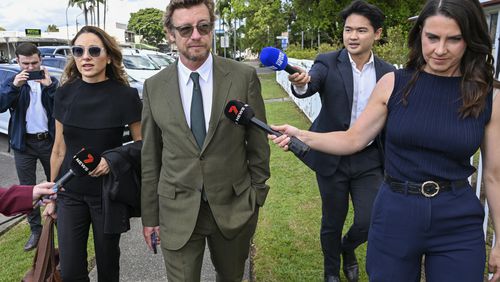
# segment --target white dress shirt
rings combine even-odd
[[[181,60],[178,60],[178,76],[181,99],[186,121],[189,127],[191,126],[190,121],[191,120],[190,115],[191,103],[192,99],[193,83],[190,77],[191,73],[195,72],[199,73],[199,80],[202,96],[206,131],[208,131],[213,99],[213,58],[210,53],[209,56],[205,62],[197,70],[193,71],[189,70],[186,66],[182,64]]]
[[[372,52],[370,58],[367,63],[365,63],[361,71],[356,68],[356,63],[352,59],[350,54],[348,52],[349,59],[352,67],[353,77],[353,99],[351,115],[351,119],[350,126],[352,127],[362,112],[365,108],[367,104],[371,94],[376,84],[376,75],[374,63],[374,57]]]
[[[26,81],[30,87],[30,102],[26,114],[26,127],[27,133],[34,134],[34,133],[47,132],[48,130],[48,119],[46,111],[42,104],[41,97],[42,93],[41,90],[41,86],[39,82],[31,81]]]

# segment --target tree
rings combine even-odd
[[[48,25],[46,32],[58,32],[59,30],[55,24],[52,24]]]
[[[231,7],[229,19],[245,19],[245,24],[241,29],[241,33],[245,35],[241,40],[243,49],[249,48],[254,51],[259,51],[264,47],[269,45],[274,46],[276,41],[276,36],[287,30],[287,16],[282,16],[286,11],[283,9],[281,1],[267,0],[255,0],[251,1],[243,0],[230,0]]]
[[[5,31],[6,29],[0,26],[0,31]]]
[[[163,20],[163,13],[161,10],[154,8],[147,8],[145,9],[141,9],[135,13],[131,13],[131,15],[128,24],[128,29],[133,31],[137,34],[143,36],[143,40],[148,44],[156,45],[161,42],[162,42],[165,37],[162,20]]]

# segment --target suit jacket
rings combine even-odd
[[[309,72],[311,79],[308,85],[307,92],[302,95],[298,95],[292,85],[292,91],[293,95],[299,98],[305,98],[313,95],[319,91],[322,107],[318,116],[310,127],[310,131],[319,132],[346,131],[350,126],[353,98],[353,80],[352,69],[347,50],[342,48],[342,50],[321,54],[316,58],[314,63]],[[324,176],[329,176],[335,173],[338,164],[340,160],[340,156],[332,155],[312,150],[301,160],[317,173]],[[385,74],[395,70],[394,66],[389,64],[375,56],[374,61],[377,81]],[[381,154],[383,154],[383,144],[380,135],[375,140]]]
[[[8,189],[0,188],[0,213],[1,213],[7,216],[20,213],[27,213],[32,211],[33,203],[33,195],[32,197],[33,190],[33,186],[15,185]]]
[[[247,103],[253,107],[256,117],[265,121],[265,110],[259,81],[254,68],[235,61],[214,56],[213,65],[213,100],[210,119],[206,137],[201,152],[185,118],[179,90],[177,63],[173,64],[154,76],[146,80],[143,90],[143,105],[142,128],[143,146],[141,159],[142,167],[141,213],[144,226],[160,226],[162,247],[172,250],[180,249],[189,239],[194,229],[198,215],[203,187],[216,222],[223,235],[228,238],[234,238],[260,205],[264,203],[269,188],[265,183],[270,176],[269,161],[270,151],[266,134],[255,126],[244,127],[235,124],[225,117],[223,111],[228,101],[236,99]]]

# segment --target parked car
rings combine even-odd
[[[150,50],[138,50],[137,52],[146,56],[162,68],[163,68],[175,62],[176,58],[175,58],[164,53],[159,52]]]
[[[148,78],[157,73],[161,70],[160,66],[153,62],[146,56],[138,53],[131,48],[122,49],[123,60],[123,64],[126,72],[132,79],[142,83]]]
[[[45,66],[56,67],[54,68],[64,69],[68,60],[66,56],[58,55],[42,55],[42,61],[41,65]]]
[[[0,85],[2,85],[10,78],[20,72],[20,66],[17,64],[0,64]],[[5,112],[0,114],[0,133],[8,134],[8,127],[10,116],[9,109]],[[59,80],[62,74],[62,70],[57,68],[47,67],[48,72],[49,71],[50,75],[55,76]]]
[[[69,46],[38,46],[38,48],[40,51],[42,55],[58,55],[67,56],[71,55],[71,47]]]

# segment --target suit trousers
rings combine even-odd
[[[32,138],[25,138],[26,148],[24,151],[20,151],[13,149],[16,169],[20,185],[34,185],[38,182],[36,178],[37,160],[40,160],[46,177],[47,182],[50,178],[50,159],[53,142],[52,138],[49,137],[43,140],[39,140]],[[41,233],[42,228],[41,221],[40,208],[37,208],[28,214],[27,218],[32,233]]]
[[[336,172],[330,176],[324,176],[316,174],[322,201],[322,216],[320,238],[324,259],[324,274],[339,276],[340,264],[340,255],[343,250],[351,251],[367,240],[371,214],[372,206],[383,178],[382,162],[379,150],[374,143],[356,154],[341,157]],[[349,207],[349,195],[351,198],[354,209],[354,221],[342,241],[342,233],[344,224]]]
[[[208,202],[202,200],[195,228],[188,242],[180,250],[169,250],[162,247],[162,252],[164,257],[168,281],[173,282],[199,282],[200,278],[205,246],[207,242],[211,255],[211,259],[216,271],[216,281],[221,282],[241,282],[244,272],[245,261],[248,257],[251,237],[252,238],[256,228],[258,217],[258,207],[254,214],[235,238],[228,239],[223,236],[218,227],[209,206]]]
[[[367,271],[371,282],[398,282],[402,281],[419,282],[422,262],[424,258],[426,282],[479,282],[483,281],[486,257],[484,234],[482,227],[484,216],[484,209],[470,186],[460,187],[452,187],[453,191],[441,192],[434,197],[429,198],[419,195],[406,194],[393,192],[388,185],[384,183],[374,203],[373,213],[368,242],[367,259]]]
[[[108,282],[119,281],[119,262],[120,254],[119,243],[121,234],[104,234],[104,216],[102,212],[101,195],[85,195],[73,193],[59,193],[57,201],[57,227],[60,257],[60,264],[63,281],[89,281],[88,273],[87,252],[87,245],[90,225],[92,225],[98,280]]]

